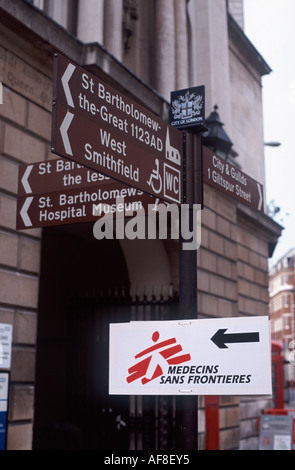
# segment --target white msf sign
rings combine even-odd
[[[157,322],[134,322],[110,325],[110,373],[109,394],[152,395],[174,395],[181,394],[204,395],[268,395],[272,394],[271,373],[271,354],[269,321],[267,317],[250,317],[245,318],[234,318]]]

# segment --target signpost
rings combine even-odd
[[[203,209],[203,143],[202,132],[206,129],[204,125],[205,117],[205,86],[171,91],[170,123],[173,127],[185,130],[185,151],[183,167],[183,195],[184,203],[189,205],[189,216],[192,227],[194,218],[193,209],[194,204],[200,204]],[[179,303],[180,319],[197,318],[197,250],[183,251],[183,245],[180,245],[179,264]],[[196,449],[198,445],[198,398],[194,396],[176,396],[176,406],[178,415],[176,427],[176,441],[179,449]]]
[[[57,54],[55,58],[55,77],[52,136],[52,152],[119,181],[137,188],[160,199],[181,205],[182,201],[182,133],[169,125],[164,121],[143,107],[87,72],[82,68],[73,64],[66,58]]]
[[[103,206],[107,205],[118,211],[116,197],[123,197],[122,210],[126,210],[125,204],[135,210],[160,200],[178,205],[202,203],[203,180],[213,187],[258,211],[263,211],[263,188],[259,183],[203,146],[200,132],[204,131],[204,86],[172,92],[170,125],[128,97],[57,53],[55,59],[51,151],[63,158],[20,167],[19,179],[17,228],[22,229],[94,221],[104,214]],[[246,395],[271,394],[270,335],[267,317],[213,319],[209,320],[189,320],[190,312],[197,312],[196,278],[197,272],[197,254],[180,251],[180,303],[182,310],[182,320],[175,322],[139,322],[110,325],[110,394],[149,395],[177,395],[184,416],[180,419],[179,436],[188,448],[195,446],[197,418],[197,399],[192,395]],[[177,128],[188,130],[191,126],[193,131],[185,137]],[[183,162],[184,140],[186,148],[186,158]],[[185,395],[185,402],[180,398]]]
[[[135,322],[110,325],[110,353],[109,394],[152,395],[270,395],[272,391],[271,378],[271,364],[269,319],[265,317],[231,318],[223,318],[204,320],[183,320],[167,322]]]
[[[203,162],[204,174],[204,181],[216,189],[257,211],[262,212],[264,211],[263,197],[263,186],[252,178],[227,161],[219,157],[207,148],[204,146],[204,158]]]

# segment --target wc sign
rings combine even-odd
[[[164,166],[164,195],[168,200],[172,200],[178,203],[180,199],[181,178],[181,174],[180,171],[169,165],[165,163]]]
[[[181,172],[177,168],[173,167],[167,163],[164,163],[164,197],[175,202],[179,202],[181,199],[180,189],[181,187]],[[170,138],[169,129],[167,129],[166,140],[166,159],[177,165],[181,166],[181,156],[179,151],[170,144]]]

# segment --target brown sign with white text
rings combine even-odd
[[[203,150],[203,169],[204,181],[216,189],[219,190],[238,201],[258,211],[264,211],[263,194],[263,186],[255,180],[227,161],[212,152],[208,148],[204,147]]]
[[[55,81],[52,134],[52,152],[69,159],[121,182],[137,188],[151,195],[171,203],[182,204],[182,133],[171,126],[157,116],[89,73],[84,69],[70,62],[62,56],[56,54],[55,63]]]

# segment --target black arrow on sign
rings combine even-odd
[[[212,342],[214,342],[217,347],[221,349],[226,348],[228,348],[225,343],[229,344],[230,343],[248,343],[259,342],[259,333],[257,332],[243,333],[238,333],[226,334],[224,333],[228,330],[226,329],[219,329],[211,338]]]

